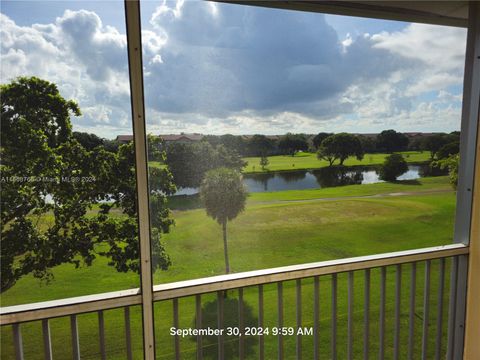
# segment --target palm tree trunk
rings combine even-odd
[[[224,221],[222,225],[223,235],[224,248],[225,266],[226,270],[226,274],[229,274],[230,270],[228,252],[227,235],[227,231],[226,227],[227,221]]]

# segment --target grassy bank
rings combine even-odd
[[[236,272],[347,257],[445,244],[452,242],[455,196],[449,187],[447,177],[421,179],[417,182],[406,182],[348,186],[324,189],[250,194],[246,211],[228,225],[231,267]],[[173,212],[177,224],[164,239],[166,250],[173,260],[169,271],[155,273],[154,283],[162,283],[222,274],[224,270],[223,251],[220,226],[207,216],[203,209]],[[39,281],[30,276],[25,277],[15,286],[2,295],[2,306],[138,287],[138,275],[118,273],[108,265],[106,260],[98,258],[92,267],[75,268],[71,265],[61,265],[54,269],[55,280],[49,285],[40,285]],[[157,358],[172,359],[173,339],[168,333],[172,317],[172,302],[162,302],[155,305],[156,316]],[[125,358],[123,315],[121,309],[106,312],[108,359]],[[79,316],[80,339],[82,358],[98,358],[98,329],[96,313]],[[322,277],[320,287],[321,305],[320,340],[323,357],[329,358],[330,322],[330,277]],[[338,301],[338,358],[345,358],[347,298],[346,273],[339,276]],[[363,319],[363,272],[355,274],[354,334],[356,355],[360,356],[362,349]],[[61,359],[70,357],[69,319],[56,319],[51,322],[54,356]],[[377,354],[378,340],[379,271],[375,268],[372,272],[371,336],[372,358]],[[42,359],[41,323],[32,323],[23,326],[27,359]],[[394,268],[387,273],[387,323],[386,358],[390,358],[393,344]],[[302,317],[304,326],[313,326],[313,287],[310,279],[302,282]],[[265,286],[265,326],[277,325],[276,286]],[[284,286],[285,306],[285,326],[295,326],[295,283],[286,282]],[[194,298],[180,299],[180,327],[191,327],[194,316]],[[404,266],[402,298],[402,329],[408,329],[409,266]],[[141,319],[139,309],[135,308],[132,312],[135,358],[141,358]],[[11,328],[2,328],[2,359],[12,357]],[[187,338],[181,341],[182,359],[195,359],[195,343]],[[245,289],[245,299],[255,316],[258,310],[256,288]],[[421,318],[423,273],[420,265],[417,274],[417,313]],[[265,339],[266,354],[276,357],[276,337],[268,335]],[[285,337],[286,359],[294,358],[295,337]],[[303,338],[304,358],[311,358],[313,339],[307,336]],[[432,279],[431,308],[435,309],[437,274]],[[409,195],[359,198],[363,195],[406,193]],[[215,300],[214,294],[202,296],[202,304]],[[431,310],[431,323],[433,327],[436,310]],[[257,357],[255,344],[249,358]],[[420,334],[421,322],[417,317],[417,334]],[[204,354],[208,355],[212,346],[205,345]],[[406,344],[406,333],[402,332],[402,344]],[[421,339],[417,339],[415,348],[420,349]],[[235,298],[236,294],[232,290],[228,298]],[[436,334],[431,331],[431,342]],[[435,261],[434,272],[438,265]]]
[[[298,153],[294,156],[287,156],[281,155],[268,157],[269,163],[265,170],[262,170],[260,163],[260,157],[246,157],[242,159],[247,161],[247,165],[242,172],[247,173],[265,172],[278,171],[300,170],[309,169],[315,169],[328,166],[329,165],[327,161],[317,159],[317,155],[314,153]],[[362,166],[377,165],[382,164],[388,154],[374,153],[376,154],[365,154],[363,160],[358,160],[353,157],[348,158],[344,163],[345,166],[364,165]],[[429,152],[401,152],[407,162],[412,163],[426,162],[430,159]]]
[[[440,176],[438,177],[431,177],[400,181],[394,183],[388,182],[360,185],[353,185],[325,188],[298,190],[294,190],[270,192],[250,193],[248,197],[248,203],[251,204],[259,202],[274,201],[286,201],[309,200],[325,198],[357,197],[396,193],[425,193],[445,191],[451,191],[451,186],[446,176]],[[202,204],[198,196],[173,196],[169,198],[169,208],[176,210],[187,210],[201,208]]]

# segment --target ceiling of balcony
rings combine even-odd
[[[341,15],[375,18],[393,20],[463,27],[467,27],[468,11],[468,1],[318,1],[314,0],[304,1],[300,0],[292,1],[235,0],[217,0],[220,2],[226,2],[257,6],[280,8],[295,10],[326,13]]]

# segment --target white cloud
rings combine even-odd
[[[35,24],[31,26],[19,26],[4,14],[0,14],[1,28],[1,82],[5,83],[19,76],[37,76],[53,82],[57,84],[63,96],[77,101],[84,115],[80,118],[72,119],[74,126],[85,128],[97,133],[96,125],[108,123],[111,128],[108,132],[103,128],[101,135],[111,137],[116,135],[109,132],[116,132],[125,127],[125,120],[130,115],[129,86],[125,35],[120,34],[117,29],[103,25],[100,18],[95,13],[83,10],[74,12],[67,10],[51,24]],[[131,126],[122,132],[130,132]]]
[[[447,129],[456,129],[460,110],[458,91],[451,90],[461,84],[466,32],[462,29],[414,24],[394,33],[361,34],[354,38],[348,34],[342,41],[321,14],[294,12],[203,2],[165,1],[151,14],[143,14],[152,27],[142,30],[148,126],[155,132],[262,133],[337,131],[376,131],[389,126],[405,130],[443,126]],[[20,75],[35,75],[57,83],[63,95],[77,100],[84,114],[82,118],[74,120],[74,126],[110,137],[131,131],[126,39],[119,29],[105,25],[96,13],[84,10],[76,11],[67,10],[51,24],[18,25],[5,15],[1,14],[1,83]],[[434,99],[428,102],[425,93]]]
[[[375,34],[371,38],[374,43],[374,48],[385,49],[394,54],[401,56],[401,57],[419,61],[424,65],[416,68],[416,79],[406,91],[412,96],[431,91],[443,90],[453,85],[458,85],[462,84],[466,42],[465,44],[466,34],[465,29],[422,24],[411,24],[400,32]]]
[[[431,66],[433,66],[441,71],[450,70],[457,70],[463,67],[465,48],[465,37],[466,33],[465,29],[413,23],[409,25],[403,30],[399,32],[389,33],[384,32],[371,36],[376,48],[386,49],[405,58],[419,59]]]
[[[351,33],[347,33],[346,37],[341,43],[343,47],[343,51],[345,52],[349,46],[353,43],[353,40],[350,34]]]

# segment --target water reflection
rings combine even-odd
[[[364,180],[363,171],[359,169],[353,171],[346,167],[329,167],[316,170],[311,172],[316,179],[318,184],[321,188],[347,185],[362,184],[363,180]]]
[[[276,174],[274,173],[264,173],[260,174],[257,174],[252,178],[256,184],[260,185],[261,189],[262,187],[264,192],[269,191],[268,186],[270,180],[275,178]],[[248,185],[247,183],[247,187],[249,188],[249,191],[252,191]]]
[[[298,182],[306,178],[307,172],[306,170],[299,170],[297,171],[291,171],[279,172],[277,175],[287,183]]]
[[[264,173],[248,174],[244,175],[244,183],[247,187],[249,192],[261,192],[291,190],[313,189],[358,184],[369,184],[383,182],[379,177],[378,167],[359,167],[327,167],[310,171],[304,170]],[[436,168],[432,168],[428,165],[409,165],[407,172],[398,177],[398,180],[414,180],[421,177],[445,175],[447,171]],[[198,189],[188,188],[182,189],[175,195],[189,195],[197,193]]]
[[[329,167],[308,171],[293,171],[272,173],[252,174],[244,175],[244,182],[250,192],[280,191],[285,190],[294,190],[311,189],[360,184],[370,184],[383,182],[379,177],[379,167],[359,167]],[[429,165],[409,165],[408,171],[398,177],[398,180],[414,180],[421,177],[445,175],[446,172],[437,168],[432,169]]]

